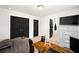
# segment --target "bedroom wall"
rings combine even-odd
[[[30,28],[29,33],[30,38],[34,37],[33,36],[33,19],[35,19],[39,20],[39,17],[34,16],[27,14],[16,11],[11,10],[3,9],[0,8],[0,41],[7,38],[10,38],[10,16],[17,16],[22,17],[29,18],[30,23],[29,26],[30,24],[29,30]]]
[[[60,26],[59,23],[59,18],[61,17],[75,15],[79,15],[79,8],[75,8],[77,9],[73,9],[65,11],[64,11],[54,14],[49,15],[44,17],[41,17],[40,24],[41,22],[40,27],[41,25],[40,30],[40,35],[46,35],[46,36],[49,40],[49,19],[52,19],[54,21],[54,25],[52,26],[54,26],[56,22],[57,26],[57,30],[56,32],[53,28],[54,34],[57,38],[56,43],[61,46],[64,47],[68,47],[69,48],[70,47],[69,42],[69,37],[72,36],[76,38],[79,38],[79,26],[71,26],[67,25],[69,26],[65,25]]]

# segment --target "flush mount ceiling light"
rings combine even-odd
[[[42,7],[43,9],[44,5],[37,5],[38,8]]]
[[[43,9],[44,7],[44,5],[37,5],[38,10],[39,9]]]

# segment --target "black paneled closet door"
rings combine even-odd
[[[39,21],[38,20],[34,20],[33,23],[34,23],[33,27],[34,29],[33,33],[34,32],[33,36],[36,37],[34,36],[38,36],[39,32]]]
[[[29,37],[29,19],[27,18],[18,17],[14,16],[11,16],[11,25],[10,34],[11,40],[13,38],[25,36],[25,37]]]
[[[50,24],[49,32],[50,30],[49,35],[50,37],[48,38],[52,37],[53,33],[53,20],[51,18],[50,21],[49,26]]]

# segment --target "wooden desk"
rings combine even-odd
[[[43,42],[40,41],[35,43],[32,45],[42,53],[44,53],[48,51],[49,47],[48,45],[47,45]]]
[[[67,48],[64,48],[59,46],[55,44],[50,43],[50,46],[49,43],[47,43],[39,41],[39,42],[34,43],[33,46],[38,49],[41,53],[46,53],[50,47],[53,51],[54,50],[60,53],[73,53],[73,51]]]
[[[51,48],[59,52],[60,53],[72,53],[74,52],[70,49],[61,47],[55,44],[53,44],[51,43],[50,49]]]

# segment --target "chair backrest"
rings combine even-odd
[[[11,48],[10,44],[10,40],[9,39],[5,39],[1,41],[0,42],[0,53],[10,53],[11,51],[10,46]]]
[[[27,38],[17,37],[19,38],[17,38],[12,39],[11,43],[12,41],[11,46],[11,51],[14,53],[29,53],[30,52],[29,49],[30,48],[29,45],[29,39]]]
[[[41,36],[41,41],[44,42],[45,42],[45,36]]]
[[[5,40],[0,41],[0,49],[6,48],[6,47],[10,46],[9,42],[11,41],[9,39],[5,39]]]

